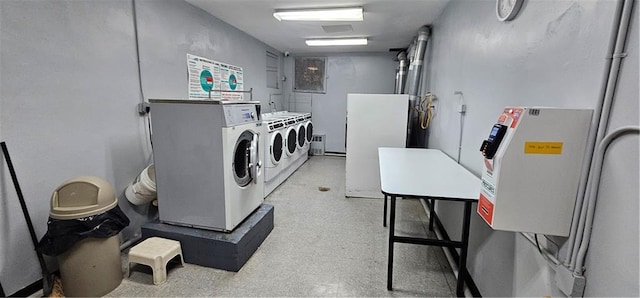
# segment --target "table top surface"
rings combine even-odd
[[[470,200],[477,201],[480,193],[481,180],[441,151],[436,149],[398,148],[382,147],[378,149],[382,192],[388,195],[430,197],[457,200]]]

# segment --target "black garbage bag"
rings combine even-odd
[[[105,213],[78,219],[64,220],[54,219],[49,217],[47,224],[48,228],[47,232],[38,243],[37,249],[44,254],[51,256],[57,256],[65,252],[72,247],[78,242],[88,237],[101,238],[107,238],[116,235],[130,223],[128,218],[117,205]]]

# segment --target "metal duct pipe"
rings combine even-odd
[[[407,74],[407,66],[408,62],[406,52],[404,51],[400,51],[397,55],[396,59],[399,61],[399,64],[396,75],[396,81],[394,93],[397,94],[403,94],[405,90],[405,86]]]
[[[407,130],[407,147],[425,147],[426,140],[423,131],[418,128],[416,116],[414,111],[418,108],[420,103],[419,86],[421,81],[422,67],[427,45],[427,41],[431,33],[431,27],[427,26],[422,26],[418,31],[418,35],[409,50],[410,60],[409,72],[408,70],[407,92],[410,96],[410,108],[408,125]]]
[[[418,34],[415,45],[415,49],[410,63],[409,70],[409,80],[408,84],[407,93],[411,95],[418,96],[419,91],[419,87],[422,70],[424,55],[426,51],[427,41],[429,37],[432,29],[428,26],[423,26],[418,30]]]

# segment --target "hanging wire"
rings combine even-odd
[[[420,126],[423,130],[424,129],[428,128],[433,117],[433,101],[434,97],[433,93],[429,92],[422,98],[417,108],[414,107],[414,110],[418,113]]]
[[[544,252],[539,243],[538,236],[538,234],[534,233],[534,237],[536,246],[541,256],[548,262],[555,265],[558,265],[559,262],[553,260],[548,256],[549,252],[546,250],[544,250]]]

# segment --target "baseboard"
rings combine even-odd
[[[346,157],[346,153],[339,152],[335,152],[325,151],[325,156],[331,156]]]

